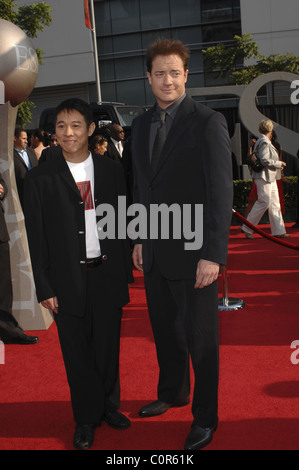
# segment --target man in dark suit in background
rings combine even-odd
[[[116,123],[113,123],[108,126],[106,130],[109,137],[108,139],[107,156],[112,159],[122,164],[124,170],[127,187],[128,203],[131,204],[132,200],[132,188],[133,184],[132,180],[133,178],[132,167],[131,152],[130,137],[125,141],[125,134],[122,126]]]
[[[123,143],[125,135],[123,128],[119,124],[115,123],[112,123],[114,124],[110,124],[107,128],[107,132],[109,137],[107,152],[107,156],[112,159],[117,161],[121,161],[122,157],[123,149]]]
[[[99,240],[96,209],[99,204],[108,204],[118,212],[118,196],[125,196],[125,184],[122,166],[106,157],[94,157],[88,150],[88,139],[93,133],[95,127],[91,110],[88,104],[78,98],[64,101],[56,110],[56,132],[61,148],[60,152],[28,173],[25,182],[25,219],[38,301],[46,308],[53,311],[70,388],[73,411],[76,428],[73,442],[77,449],[88,449],[93,443],[95,427],[103,420],[112,427],[125,430],[130,424],[128,418],[117,411],[120,404],[119,369],[119,348],[122,307],[129,302],[128,283],[132,282],[131,257],[128,240],[118,239],[112,237]]]
[[[39,337],[26,335],[12,314],[13,293],[11,275],[9,237],[4,214],[4,209],[2,203],[7,195],[7,186],[0,172],[0,274],[1,278],[0,287],[0,338],[4,344],[33,344],[39,341]]]
[[[149,311],[156,347],[159,366],[158,400],[143,407],[139,412],[143,418],[162,414],[172,407],[186,405],[189,401],[190,384],[189,379],[189,353],[191,357],[195,378],[195,383],[192,407],[193,425],[185,443],[185,449],[192,450],[201,449],[211,441],[218,424],[217,408],[218,404],[218,287],[217,282],[220,266],[226,263],[232,206],[233,187],[230,143],[226,123],[223,115],[197,103],[184,93],[188,72],[189,50],[179,41],[163,39],[150,46],[147,52],[147,76],[156,100],[155,106],[132,123],[132,155],[134,170],[134,202],[144,205],[149,213],[154,204],[178,205],[183,213],[185,204],[191,208],[194,228],[196,206],[203,205],[203,219],[200,227],[195,225],[194,238],[203,232],[202,246],[198,243],[188,248],[184,245],[188,240],[185,233],[179,238],[163,239],[160,233],[157,239],[148,238],[138,242],[134,245],[133,260],[136,268],[143,271]]]
[[[14,144],[14,159],[15,175],[19,197],[22,208],[23,210],[24,200],[24,179],[26,175],[30,170],[38,165],[38,160],[34,151],[27,147],[28,141],[27,132],[23,129],[17,128],[15,129]]]

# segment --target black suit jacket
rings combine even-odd
[[[1,172],[0,174],[0,183],[4,188],[4,192],[2,196],[0,196],[0,243],[3,242],[8,242],[9,240],[9,236],[5,219],[4,213],[4,209],[2,203],[2,202],[5,198],[7,195],[7,190],[8,192],[7,186],[5,182],[2,177]]]
[[[112,159],[119,162],[121,161],[121,157],[119,152],[115,145],[114,144],[111,140],[108,140],[107,152],[107,156]]]
[[[40,164],[46,161],[51,159],[55,154],[59,154],[60,152],[60,146],[55,146],[51,147],[48,147],[44,149],[41,153],[41,155],[38,161],[38,164]]]
[[[15,175],[18,192],[22,208],[23,208],[24,204],[24,179],[29,170],[25,163],[23,159],[14,148],[14,159]],[[32,149],[28,148],[26,149],[32,168],[36,167],[38,164],[38,160],[35,153]]]
[[[197,264],[200,258],[226,265],[230,224],[232,215],[233,193],[232,167],[230,141],[224,116],[186,97],[178,108],[175,119],[169,132],[161,156],[154,173],[150,170],[149,145],[150,129],[154,108],[134,120],[132,127],[132,154],[134,169],[134,202],[144,205],[149,213],[151,204],[178,204],[182,210],[184,204],[190,204],[194,210],[195,204],[203,204],[203,243],[201,249],[185,250],[185,242],[191,242],[182,234],[181,239],[171,239],[143,240],[143,268],[145,272],[150,270],[154,256],[165,276],[170,279],[195,278]]]
[[[85,263],[86,258],[84,205],[80,193],[63,156],[61,152],[29,172],[25,180],[25,219],[38,301],[42,301],[57,295],[59,306],[59,312],[72,314],[78,316],[83,316],[85,305],[87,274]],[[110,295],[112,304],[118,307],[125,305],[129,301],[128,288],[128,283],[132,282],[131,257],[128,240],[116,239],[100,240],[101,253],[107,256],[105,267],[110,282],[108,295]],[[125,194],[125,187],[123,171],[121,166],[105,157],[94,158],[94,169],[95,187],[94,194],[96,205],[103,203],[109,204],[114,207],[117,215],[118,196]]]

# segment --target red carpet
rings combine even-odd
[[[299,252],[276,244],[257,235],[255,240],[248,240],[233,226],[231,232],[228,265],[228,278],[229,296],[244,299],[245,307],[239,311],[220,312],[220,353],[219,428],[207,450],[299,450],[299,366],[291,363],[291,343],[299,338]],[[5,347],[5,364],[0,366],[1,387],[0,392],[0,450],[73,450],[72,439],[74,428],[68,387],[54,323],[47,331],[35,332],[40,338],[38,345],[26,346],[9,345]],[[154,345],[147,313],[142,277],[135,272],[135,283],[131,290],[131,302],[124,312],[121,343],[121,356],[120,367],[122,391],[121,409],[133,422],[127,431],[116,431],[104,424],[96,430],[93,450],[161,450],[182,451],[191,423],[191,406],[170,410],[165,415],[145,420],[138,417],[137,410],[148,402],[156,399],[157,369]],[[290,230],[292,243],[299,245],[299,230]]]

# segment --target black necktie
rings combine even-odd
[[[160,112],[160,121],[158,127],[156,136],[153,147],[151,162],[151,169],[155,169],[158,159],[159,158],[164,144],[166,139],[166,113],[163,109]]]

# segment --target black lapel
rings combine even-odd
[[[52,158],[57,160],[57,171],[62,178],[72,190],[74,190],[81,199],[81,194],[73,177],[65,159],[63,156],[62,152]],[[102,179],[104,176],[101,166],[100,158],[95,156],[92,154],[93,161],[94,165],[94,195],[95,199],[99,197],[101,185],[102,185]]]
[[[150,170],[150,157],[149,153],[150,137],[150,131],[152,119],[155,110],[155,106],[142,116],[142,119],[140,127],[138,130],[139,133],[138,138],[139,145],[137,157],[142,165],[146,172],[145,174],[149,174]]]
[[[61,152],[53,157],[53,159],[55,158],[57,162],[57,171],[61,177],[73,191],[75,191],[77,195],[81,198],[80,192],[74,179],[70,171],[67,163],[61,151]]]
[[[97,201],[99,202],[101,192],[101,188],[103,188],[102,182],[104,177],[105,177],[101,160],[101,157],[98,157],[93,154],[92,157],[93,157],[94,169],[94,196],[95,202]],[[103,157],[106,158],[108,157]]]
[[[14,154],[15,158],[21,162],[24,167],[28,170],[28,168],[24,160],[16,150],[14,150]]]

